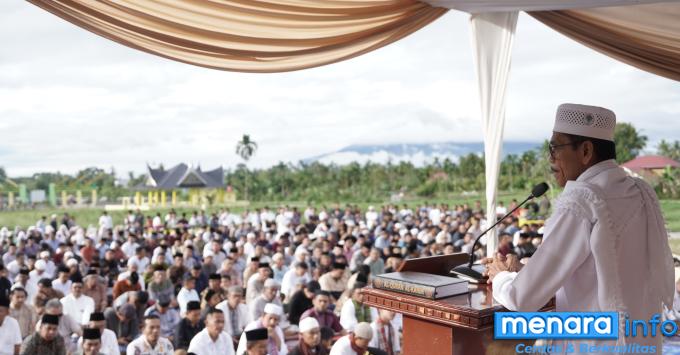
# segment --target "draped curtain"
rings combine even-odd
[[[496,222],[496,204],[498,177],[500,168],[505,117],[506,90],[510,71],[512,47],[519,12],[495,12],[493,13],[481,13],[472,15],[470,20],[472,32],[472,41],[477,72],[477,80],[481,107],[482,125],[484,136],[487,227]],[[497,248],[497,236],[495,230],[490,230],[487,236],[487,256],[492,257]]]
[[[186,63],[217,69],[245,72],[279,72],[303,69],[332,63],[354,57],[394,42],[429,24],[448,10],[436,8],[415,0],[151,0],[27,0],[32,3],[68,21],[102,36],[130,47]]]
[[[680,81],[680,3],[671,3],[600,8],[584,10],[576,10],[529,12],[531,16],[563,34],[591,48],[618,60],[649,72],[675,80]]]

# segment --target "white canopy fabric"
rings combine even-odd
[[[440,7],[462,11],[470,13],[495,12],[524,11],[545,11],[575,9],[581,9],[601,7],[621,6],[645,4],[668,2],[677,2],[677,0],[420,0],[436,7]]]
[[[496,220],[495,210],[497,194],[497,184],[500,167],[505,116],[506,89],[510,70],[512,48],[518,16],[518,12],[496,12],[471,15],[471,24],[474,54],[481,108],[485,153],[486,196],[487,226],[493,224]],[[494,229],[487,234],[487,255],[492,257],[497,245],[497,236]]]

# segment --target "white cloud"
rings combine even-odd
[[[179,162],[198,163],[207,168],[219,165],[233,166],[240,161],[234,153],[235,142],[246,132],[261,146],[250,164],[262,167],[281,161],[294,161],[338,150],[350,144],[417,143],[452,141],[482,141],[467,15],[453,11],[408,38],[359,58],[319,68],[283,74],[249,74],[215,71],[166,60],[119,45],[70,24],[26,2],[1,1],[0,6],[0,131],[0,163],[12,176],[48,171],[72,172],[88,166],[115,167],[118,172],[143,171],[147,162],[171,165]],[[549,135],[556,106],[564,101],[597,104],[614,109],[621,120],[635,123],[654,142],[680,136],[680,84],[637,70],[593,51],[554,32],[526,15],[520,16],[509,89],[506,135],[507,140],[540,141]]]

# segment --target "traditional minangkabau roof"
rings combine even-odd
[[[147,187],[151,187],[161,189],[188,188],[225,188],[223,167],[208,171],[202,171],[200,167],[191,167],[183,163],[181,163],[170,169],[166,170],[162,167],[154,169],[147,165],[148,172]]]

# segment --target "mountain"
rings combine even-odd
[[[482,154],[484,149],[482,142],[459,143],[449,142],[443,143],[419,144],[395,144],[373,145],[351,145],[334,152],[304,159],[305,163],[318,162],[326,164],[333,163],[341,165],[356,162],[363,164],[369,161],[384,164],[391,160],[394,163],[409,161],[418,166],[431,162],[437,157],[441,161],[447,158],[457,163],[459,157],[472,153]],[[537,142],[504,142],[503,147],[503,156],[510,154],[521,154],[526,151],[540,147],[541,143]]]

